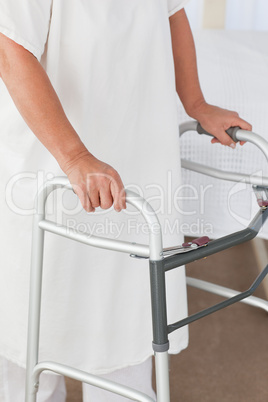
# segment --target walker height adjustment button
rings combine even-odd
[[[182,245],[166,248],[163,249],[163,256],[168,256],[181,253],[189,252],[196,249],[200,247],[206,246],[210,240],[207,236],[205,236],[195,239],[191,242],[187,242],[182,244]]]
[[[195,239],[191,242],[183,243],[182,246],[185,247],[190,247],[195,248],[207,245],[210,240],[209,237],[205,236]],[[196,245],[198,247],[195,247]],[[195,246],[193,246],[194,244]]]
[[[210,241],[209,237],[205,236],[201,237],[193,240],[192,242],[188,242],[184,243],[181,245],[169,247],[163,249],[163,257],[168,256],[170,256],[181,253],[189,252],[198,248],[206,246],[209,242]],[[130,257],[137,258],[147,258],[149,257],[144,257],[133,254],[130,254]]]

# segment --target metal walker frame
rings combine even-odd
[[[267,202],[260,203],[260,209],[252,221],[246,229],[240,231],[210,242],[205,246],[184,250],[180,247],[174,248],[174,254],[165,256],[165,249],[163,249],[161,227],[156,214],[146,200],[131,191],[126,191],[126,201],[140,211],[148,225],[149,231],[149,245],[140,244],[88,235],[46,220],[45,215],[45,208],[48,195],[55,190],[62,187],[72,189],[67,179],[61,177],[47,182],[38,193],[36,200],[36,211],[33,223],[33,230],[28,331],[26,396],[25,402],[36,402],[40,374],[45,370],[51,371],[92,385],[120,395],[136,401],[145,402],[153,402],[152,398],[138,391],[74,368],[50,361],[38,362],[39,346],[40,317],[44,242],[44,235],[46,231],[92,246],[131,254],[133,256],[148,258],[150,271],[152,311],[153,339],[153,347],[155,358],[157,393],[157,402],[170,402],[168,353],[169,347],[168,335],[179,328],[239,301],[262,308],[268,312],[268,301],[251,296],[268,273],[268,264],[247,291],[240,293],[230,289],[192,278],[187,278],[187,284],[229,298],[224,301],[172,324],[167,324],[165,272],[191,262],[208,256],[252,239],[256,236],[268,216]],[[268,187],[268,178],[254,177],[247,175],[221,171],[188,161],[182,161],[182,167],[225,180],[239,181],[243,180],[258,187],[260,191]],[[261,149],[268,160],[268,143],[256,134],[236,128],[228,133],[236,141],[248,141],[253,143]],[[207,134],[197,122],[188,122],[180,125],[180,134],[189,131],[196,131],[200,134]]]

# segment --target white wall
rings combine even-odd
[[[221,28],[243,30],[268,30],[268,0],[213,0],[213,3],[209,0],[191,0],[185,8],[191,25],[193,29],[200,29],[204,27],[216,28],[213,24]],[[222,14],[222,5],[224,1],[226,2],[225,19],[225,24],[222,24],[223,17],[221,18],[217,17],[217,12]],[[208,4],[212,4],[215,11],[215,15],[214,22],[210,15],[211,10]],[[206,16],[204,16],[204,8],[207,9]]]
[[[193,30],[194,29],[200,29],[202,28],[203,8],[203,0],[190,0],[190,2],[186,5],[185,9],[190,23]]]
[[[243,30],[241,29],[252,30],[268,30],[268,0],[227,0],[226,15],[226,29],[236,29]]]

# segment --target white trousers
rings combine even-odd
[[[26,370],[11,362],[5,359],[0,357],[0,402],[23,402],[25,397],[25,384]],[[156,399],[152,386],[152,359],[150,358],[141,364],[125,368],[102,376],[102,377],[134,388]],[[37,395],[37,402],[66,402],[66,390],[64,377],[45,372],[40,375],[40,386]],[[83,384],[83,402],[122,402],[131,400],[86,384]]]

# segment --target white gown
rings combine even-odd
[[[181,243],[179,206],[180,164],[177,113],[173,61],[168,17],[186,4],[188,0],[86,0],[0,0],[0,31],[30,51],[41,61],[61,101],[68,118],[90,151],[98,158],[112,165],[120,174],[125,186],[140,193],[149,200],[158,212],[163,228],[164,245],[171,245]],[[53,360],[95,373],[102,373],[142,362],[152,354],[152,340],[148,261],[131,259],[128,255],[92,248],[47,233],[45,237],[45,253],[40,347],[40,360]],[[3,83],[0,82],[0,135],[1,213],[0,328],[0,354],[25,368],[32,212],[35,193],[44,180],[63,174],[54,159],[28,128],[17,111]],[[72,192],[59,192],[48,202],[48,219],[56,219],[80,230],[94,231],[98,235],[115,237],[148,244],[148,238],[143,219],[130,208],[119,214],[112,210],[86,214]],[[184,268],[167,273],[168,305],[169,323],[187,316],[186,292]],[[177,353],[188,345],[188,331],[184,328],[171,335],[171,353]]]

